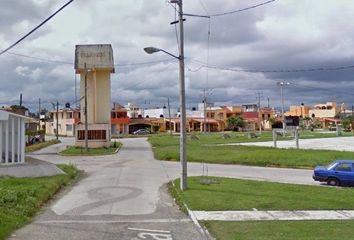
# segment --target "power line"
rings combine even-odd
[[[263,2],[259,4],[244,8],[232,11],[222,13],[214,14],[201,15],[199,14],[192,14],[184,13],[185,16],[198,17],[208,18],[213,17],[217,17],[224,16],[241,12],[249,10],[265,5],[277,1],[275,0],[268,0],[270,1]]]
[[[39,61],[51,63],[67,65],[74,65],[74,63],[73,62],[58,60],[54,60],[43,58],[22,54],[11,52],[8,51],[7,54],[13,55],[15,56],[27,58]],[[175,60],[175,58],[167,58],[169,59],[165,59],[153,61],[144,62],[128,63],[118,63],[113,66],[117,67],[126,67],[142,65],[146,65],[165,62],[170,62]],[[100,67],[103,67],[103,65],[100,65]]]
[[[190,69],[191,72],[197,72],[203,68],[207,68],[212,69],[227,71],[240,72],[261,73],[291,73],[308,72],[329,71],[338,71],[352,69],[354,68],[354,65],[341,66],[335,67],[321,67],[315,68],[295,69],[269,69],[271,70],[263,69],[240,69],[236,68],[220,67],[216,66],[208,65],[198,60],[193,59],[189,59],[189,60],[203,64],[204,65],[202,65],[196,69]]]
[[[30,56],[22,54],[11,52],[7,51],[9,52],[5,52],[8,54],[20,57],[28,58],[31,59],[44,62],[60,64],[72,65],[75,63],[71,62],[64,61],[58,60],[54,60],[48,59],[32,56]]]
[[[42,26],[52,18],[58,13],[61,11],[71,3],[75,0],[71,0],[69,1],[55,12],[47,18],[41,23],[33,29],[32,30],[17,41],[4,50],[0,52],[0,55],[4,54],[6,52],[17,45],[18,44],[34,32]]]

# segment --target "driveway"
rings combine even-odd
[[[11,239],[34,239],[38,240],[57,239],[130,239],[134,240],[143,239],[205,239],[187,216],[179,211],[173,200],[168,195],[165,183],[172,179],[179,177],[180,168],[178,162],[171,162],[154,160],[150,145],[145,138],[132,138],[130,139],[122,139],[123,146],[119,153],[114,155],[93,157],[66,157],[55,155],[56,151],[73,142],[73,139],[64,139],[64,142],[34,153],[33,157],[54,163],[65,163],[74,164],[85,172],[83,178],[67,191],[60,193],[56,200],[49,204],[41,215],[35,218],[34,222],[17,231]],[[219,176],[303,184],[314,184],[311,178],[312,171],[306,170],[283,169],[212,164],[188,163],[188,175],[195,176],[205,174],[212,176]]]

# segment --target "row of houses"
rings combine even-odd
[[[246,104],[238,106],[215,106],[210,103],[206,104],[200,103],[197,107],[187,110],[187,131],[207,131],[214,132],[223,131],[229,129],[227,122],[227,118],[241,116],[247,123],[243,130],[253,131],[260,128],[266,130],[271,128],[270,119],[275,119],[281,115],[272,108],[260,108],[255,104]],[[128,134],[142,128],[154,131],[164,132],[169,131],[176,132],[180,131],[179,109],[173,108],[168,109],[166,106],[153,108],[144,108],[132,103],[123,106],[114,102],[111,112],[111,135]],[[322,104],[318,104],[311,108],[303,104],[296,106],[290,106],[289,111],[285,112],[285,116],[296,116],[304,118],[318,119],[324,128],[340,122],[339,116],[344,116],[353,115],[353,110],[347,110],[344,104],[339,105],[335,102],[329,102]],[[49,112],[49,116],[41,118],[41,129],[45,129],[47,135],[55,135],[58,127],[58,134],[66,136],[75,136],[76,126],[81,122],[80,109],[64,108],[57,111]],[[38,120],[32,119],[28,119],[26,125],[26,131],[35,130],[38,125]],[[1,108],[7,112],[12,110]]]
[[[200,103],[197,108],[187,110],[187,132],[200,131],[207,131],[214,132],[228,130],[227,118],[240,116],[248,123],[245,127],[246,130],[264,129],[271,129],[269,119],[274,118],[274,109],[268,108],[259,108],[254,104],[238,106],[220,106],[216,107],[211,104]],[[180,132],[180,117],[178,109],[172,108],[168,109],[166,106],[153,108],[142,108],[135,104],[129,103],[125,106],[115,103],[111,111],[111,135],[128,134],[140,129],[149,129],[153,132],[165,132],[167,131]],[[65,108],[57,111],[50,112],[49,121],[42,123],[42,128],[46,129],[46,134],[50,134],[55,135],[58,129],[58,135],[75,136],[76,125],[81,122],[80,109]]]

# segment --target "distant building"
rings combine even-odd
[[[80,111],[77,109],[71,109],[65,108],[58,111],[58,116],[56,111],[51,111],[50,114],[50,119],[45,122],[45,126],[46,134],[51,135],[56,135],[58,131],[58,135],[65,136],[75,136],[76,130],[76,125],[80,123]],[[58,124],[58,128],[57,130],[57,126]]]
[[[245,112],[254,112],[258,110],[258,105],[256,104],[243,104],[242,107],[242,111]]]
[[[169,118],[169,111],[167,107],[160,107],[162,108],[157,108],[143,109],[141,112],[144,118]],[[170,112],[171,118],[173,118],[177,116],[177,109],[171,108],[170,107]]]
[[[285,116],[291,116],[304,117],[302,118],[308,117],[310,116],[309,112],[311,107],[303,105],[298,105],[300,106],[290,106],[290,110],[284,113]]]
[[[128,104],[123,107],[127,110],[127,116],[130,118],[142,118],[142,115],[141,110],[139,106],[133,103],[129,102],[128,103]]]
[[[128,116],[128,111],[121,105],[117,103],[114,103],[114,106],[112,110],[111,111],[111,131],[112,135],[127,134],[129,133],[129,129],[130,119]]]
[[[333,118],[339,114],[341,110],[341,106],[337,106],[336,102],[328,102],[324,104],[318,104],[314,106],[314,109],[310,109],[309,112],[309,116],[312,118]]]

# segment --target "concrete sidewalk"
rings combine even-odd
[[[323,210],[316,210],[312,211],[192,211],[193,214],[198,221],[256,221],[275,220],[279,221],[312,220],[350,220],[354,219],[354,211],[348,210],[329,211]]]
[[[307,139],[299,139],[299,145],[300,149],[311,149],[326,150],[349,151],[354,151],[354,137],[336,137],[334,138],[329,138]],[[256,146],[260,146],[273,147],[274,145],[273,141],[266,142],[255,142],[245,143],[225,144],[222,145],[239,145]],[[296,148],[295,140],[288,140],[284,141],[277,141],[277,148]]]

